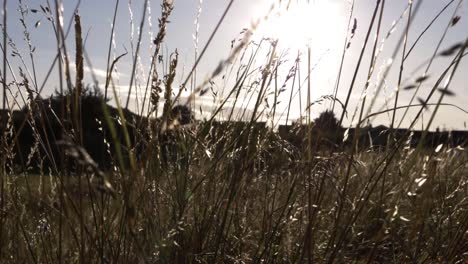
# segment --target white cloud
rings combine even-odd
[[[85,72],[90,73],[92,73],[97,76],[100,77],[106,78],[107,74],[107,71],[105,70],[94,68],[91,69],[90,67],[86,66],[83,67],[83,68]]]
[[[84,66],[83,68],[84,72],[89,73],[91,73],[98,77],[105,78],[107,77],[107,71],[103,69],[95,68],[96,67],[91,68],[87,66]],[[75,72],[76,72],[76,68],[75,64],[70,64],[70,69]],[[127,76],[124,74],[119,72],[119,75],[122,76]]]

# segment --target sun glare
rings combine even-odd
[[[336,1],[324,0],[318,0],[314,1],[293,1],[289,4],[285,3],[275,7],[270,14],[267,20],[260,24],[256,36],[278,40],[279,47],[293,50],[302,49],[308,46],[317,49],[327,49],[331,48],[342,40],[344,26],[343,16],[340,11],[340,6]]]
[[[339,0],[306,0],[274,1],[278,4],[271,9],[271,0],[265,0],[263,5],[259,3],[258,9],[260,22],[254,34],[254,40],[269,39],[277,41],[276,53],[283,63],[278,69],[278,78],[285,81],[294,63],[299,55],[299,65],[300,71],[307,74],[298,74],[299,79],[293,85],[290,81],[287,87],[293,89],[293,99],[290,92],[283,92],[277,97],[279,108],[289,109],[288,102],[294,102],[298,107],[291,108],[291,116],[299,117],[305,106],[309,103],[305,100],[317,100],[324,95],[331,94],[335,80],[347,31],[347,1]],[[308,99],[307,89],[298,90],[296,86],[303,84],[307,77],[310,77],[313,91]],[[261,51],[267,54],[271,51],[271,45],[264,45]],[[265,17],[265,10],[270,10],[269,15]]]

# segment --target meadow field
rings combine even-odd
[[[311,46],[287,64],[279,49],[280,39],[256,39],[255,32],[283,3],[272,1],[272,7],[235,37],[225,57],[213,58],[210,54],[210,43],[223,27],[233,1],[227,1],[204,45],[196,48],[194,62],[181,69],[181,56],[175,47],[168,47],[166,40],[173,13],[183,1],[142,1],[128,5],[135,29],[130,50],[116,54],[113,32],[119,30],[116,22],[120,0],[107,4],[113,20],[103,44],[108,52],[103,84],[98,81],[99,72],[94,70],[86,46],[88,22],[80,17],[80,0],[75,6],[59,1],[18,1],[16,10],[9,9],[3,1],[1,84],[3,92],[0,122],[0,263],[466,263],[468,259],[468,136],[455,138],[455,133],[444,131],[446,137],[434,143],[434,125],[439,109],[448,107],[466,119],[465,106],[446,102],[446,98],[459,96],[451,81],[463,72],[468,39],[448,45],[443,38],[464,19],[457,11],[464,1],[450,1],[430,18],[421,31],[410,31],[411,20],[424,1],[410,1],[388,33],[383,31],[384,15],[393,3],[385,0],[373,1],[369,24],[357,24],[352,11],[356,1],[348,1],[351,10],[343,43],[341,66],[334,73],[338,80],[332,94],[323,94],[313,100]],[[49,37],[56,43],[51,65],[39,65],[33,31],[39,27],[50,27],[54,34]],[[421,60],[425,72],[413,74],[405,59],[417,51],[420,40],[440,43]],[[389,116],[385,131],[385,144],[377,144],[368,132],[376,116]],[[151,3],[157,11],[149,55],[140,49],[147,34]],[[441,35],[435,38],[423,38],[448,10],[452,11]],[[393,53],[392,64],[382,63],[380,40],[398,39],[388,47]],[[195,78],[204,57],[216,60],[216,66],[203,78]],[[119,90],[117,74],[129,77],[130,85],[123,93]],[[388,82],[395,82],[397,89],[390,95],[383,92]],[[55,91],[42,92],[49,78],[54,80]],[[21,32],[23,44],[16,43],[9,32]],[[354,84],[363,69],[366,82],[362,85]],[[390,102],[378,109],[371,107],[383,98]],[[359,47],[356,56],[348,56],[351,44]],[[213,99],[209,109],[200,106],[207,97]],[[13,24],[5,16],[20,14]],[[442,70],[435,73],[429,70],[432,63]],[[351,77],[340,83],[340,76],[346,72]],[[408,104],[403,103],[403,93],[410,93]],[[345,58],[352,61],[353,68],[345,67]],[[354,104],[354,92],[363,90]],[[131,7],[141,4],[140,15]],[[357,29],[365,38],[354,39]],[[203,12],[201,0],[197,17]],[[396,75],[390,74],[390,68],[396,68]],[[39,14],[43,22],[34,22]],[[405,84],[404,76],[412,77]],[[409,125],[402,130],[402,121]],[[285,123],[287,131],[279,129]],[[45,71],[44,77],[35,72]]]

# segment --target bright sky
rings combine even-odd
[[[306,113],[307,95],[307,46],[311,52],[310,91],[311,101],[333,94],[342,54],[345,38],[348,34],[347,24],[351,9],[352,0],[292,0],[288,12],[285,7],[288,1],[284,1],[281,7],[272,11],[268,20],[261,23],[253,39],[258,44],[263,37],[279,38],[277,53],[284,62],[279,71],[281,84],[293,64],[297,53],[301,51],[300,78],[293,88],[291,79],[287,84],[285,91],[280,95],[276,119],[285,120],[285,114],[292,88],[295,96],[292,100],[289,120],[294,120]],[[431,21],[449,2],[453,2],[432,25],[406,60],[402,78],[404,87],[413,83],[416,78],[422,75],[427,66],[427,60],[431,57],[454,13],[462,19],[448,30],[439,51],[443,51],[454,44],[464,42],[468,36],[467,4],[459,0],[421,0],[422,4],[416,14],[409,30],[408,49]],[[179,54],[179,67],[176,78],[176,84],[182,83],[194,63],[195,49],[196,19],[199,12],[198,51],[203,48],[230,0],[174,0],[175,7],[167,29],[167,36],[163,51],[165,62],[170,53],[177,49]],[[231,40],[241,38],[240,32],[268,13],[270,6],[280,1],[270,0],[234,0],[232,6],[199,65],[196,81],[198,86],[230,53]],[[86,37],[85,48],[93,65],[87,64],[88,69],[92,69],[100,84],[104,83],[112,19],[116,1],[104,0],[82,0],[78,9]],[[125,102],[132,66],[132,53],[135,49],[142,17],[144,0],[120,0],[118,11],[112,56],[130,52],[117,63],[118,75],[114,76],[122,101]],[[23,6],[39,11],[24,14],[34,52],[35,68],[38,83],[42,84],[57,52],[56,40],[51,23],[41,11],[40,5],[46,6],[47,1],[22,0]],[[406,0],[386,0],[381,31],[378,42],[382,50],[371,78],[368,93],[373,94],[381,80],[377,77],[383,73],[405,29],[408,17],[403,13],[409,4]],[[338,96],[339,100],[345,101],[377,0],[356,0],[353,15],[357,22],[357,27],[344,61]],[[143,94],[150,63],[153,45],[151,40],[156,36],[161,1],[149,1],[143,31],[139,61],[131,108],[141,107],[141,100],[133,100]],[[8,46],[8,60],[19,82],[19,67],[30,72],[30,83],[34,79],[32,64],[20,19],[19,0],[7,0],[8,34],[21,56],[12,56],[13,46]],[[401,45],[385,80],[383,88],[377,96],[371,112],[393,107],[402,51]],[[372,33],[355,82],[344,124],[348,126],[360,100],[367,78],[375,33],[375,28]],[[196,109],[203,108],[206,116],[213,105],[217,105],[235,81],[236,72],[229,74],[230,67],[223,74],[226,78],[215,78],[212,86],[216,96],[209,92],[202,98],[195,99]],[[468,71],[468,62],[463,58],[449,88],[456,96],[444,97],[444,101],[468,110],[468,96],[465,76]],[[441,106],[431,128],[466,129],[468,114],[454,107]],[[454,56],[435,59],[428,71],[429,79],[423,83],[417,97],[423,97],[427,95],[441,73],[452,61]],[[43,96],[51,93],[59,86],[56,67],[45,86]],[[64,22],[67,27],[78,0],[66,0],[64,4]],[[74,58],[74,33],[73,26],[67,40],[67,51],[72,62]],[[312,115],[316,116],[330,105],[330,100],[311,106]],[[409,91],[403,90],[400,94],[398,106],[408,104],[414,90]],[[391,114],[383,114],[372,120],[373,124],[390,125]],[[257,60],[258,65],[264,65],[269,50],[265,44]],[[426,125],[434,109],[430,108],[417,125],[417,130]],[[410,111],[401,124],[407,127],[417,111]],[[392,25],[403,15],[391,35],[383,42]],[[85,76],[85,83],[93,83],[90,73]],[[247,95],[242,106],[251,109]],[[13,82],[13,74],[8,71],[7,82]],[[430,102],[436,102],[441,93],[436,93]],[[298,83],[302,83],[301,96],[297,94]],[[341,108],[337,105],[335,111],[340,118]],[[404,111],[400,110],[397,116],[397,124]],[[373,99],[367,98],[365,111]],[[12,86],[11,92],[16,95],[17,89]],[[253,46],[247,49],[247,53],[253,50]],[[421,70],[414,72],[421,65]]]

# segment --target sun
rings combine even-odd
[[[265,21],[261,22],[256,32],[256,35],[263,38],[278,40],[278,46],[282,48],[294,50],[301,50],[307,47],[324,50],[333,48],[338,44],[343,41],[343,34],[345,34],[345,19],[342,13],[342,6],[341,1],[327,0],[299,0],[293,1],[282,1],[274,7]]]
[[[349,2],[344,0],[263,0],[264,4],[258,3],[257,7],[258,16],[256,21],[260,21],[254,33],[253,40],[257,43],[265,43],[259,50],[262,55],[267,54],[267,59],[270,54],[274,54],[280,63],[277,69],[279,83],[287,80],[292,68],[298,69],[295,82],[290,82],[285,86],[288,91],[279,94],[277,100],[279,109],[290,109],[290,115],[299,118],[308,104],[324,95],[332,94],[337,72],[342,54],[347,33],[347,27],[349,16]],[[276,45],[274,49],[267,43],[257,41],[265,39],[275,40]],[[306,89],[300,89],[301,85],[309,84],[306,80],[310,80],[310,86]],[[270,10],[266,17],[265,10]],[[260,60],[260,64],[265,62]]]

